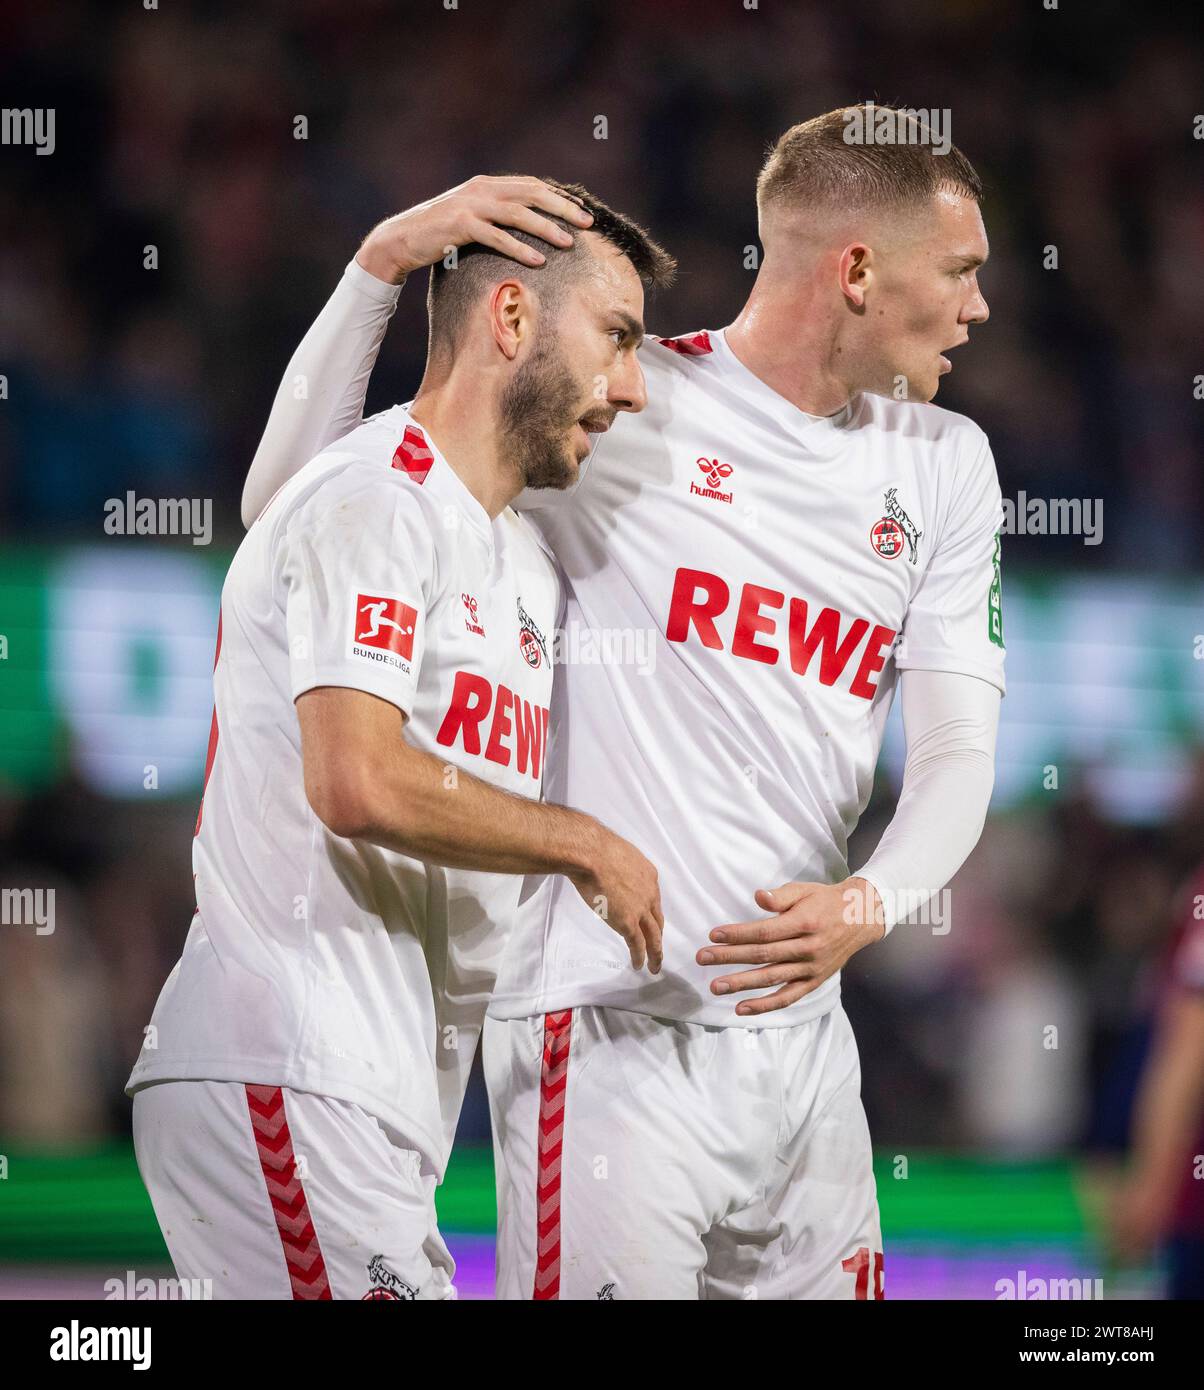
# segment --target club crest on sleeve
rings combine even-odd
[[[416,608],[398,597],[357,591],[352,615],[348,654],[361,660],[387,665],[410,675],[418,616]]]

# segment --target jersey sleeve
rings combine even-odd
[[[386,284],[352,261],[291,359],[276,394],[265,430],[244,484],[241,505],[243,523],[249,527],[284,483],[312,458],[360,424],[368,385],[389,321],[397,305],[401,286]]]
[[[871,857],[856,874],[874,885],[882,902],[886,931],[918,911],[951,880],[978,842],[985,821],[994,781],[994,758],[1000,707],[1000,693],[985,682],[959,673],[925,670],[906,675],[902,681],[902,708],[907,754],[897,808]]]
[[[1002,500],[993,457],[983,435],[980,449],[951,505],[949,515],[929,565],[908,607],[895,660],[899,669],[947,671],[975,676],[989,682],[1005,694],[1001,564]]]
[[[437,558],[432,529],[415,491],[374,469],[348,486],[345,478],[331,480],[311,494],[288,519],[283,540],[284,558],[281,570],[289,647],[289,675],[292,700],[314,687],[331,686],[360,690],[395,704],[407,717],[412,711],[424,649],[427,617],[437,594]],[[352,465],[352,471],[366,470],[368,465]]]

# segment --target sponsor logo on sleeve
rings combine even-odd
[[[1000,648],[1004,647],[1002,616],[1001,543],[1001,533],[997,531],[994,538],[993,571],[988,597],[988,635],[991,642]]]
[[[417,609],[396,596],[357,592],[347,653],[361,660],[386,665],[410,675],[418,616]]]

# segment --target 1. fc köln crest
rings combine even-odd
[[[521,653],[529,666],[539,668],[548,658],[546,642],[540,629],[524,608],[520,599],[517,605],[517,614],[520,627],[519,644]]]
[[[893,560],[899,557],[906,547],[910,563],[917,563],[918,543],[922,535],[898,501],[896,488],[892,487],[885,492],[885,514],[871,527],[870,541],[875,552],[884,558]]]

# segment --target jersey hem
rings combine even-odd
[[[250,1061],[233,1064],[223,1061],[200,1061],[189,1064],[160,1063],[135,1067],[123,1089],[129,1098],[148,1085],[176,1081],[209,1081],[274,1086],[359,1106],[388,1131],[390,1140],[395,1146],[417,1149],[441,1179],[447,1160],[443,1139],[434,1135],[412,1117],[382,1102],[378,1096],[354,1086],[338,1085],[317,1086],[274,1064]]]
[[[809,996],[785,1008],[768,1014],[745,1017],[733,1013],[737,1000],[731,999],[704,1007],[687,1015],[671,1007],[658,1007],[655,999],[645,1003],[625,998],[620,1001],[585,985],[554,990],[549,989],[504,1000],[492,999],[486,1015],[497,1020],[512,1021],[579,1007],[597,1007],[637,1013],[664,1020],[697,1026],[750,1029],[794,1027],[820,1018],[840,1004],[841,994],[838,975],[836,988],[830,993],[819,997]]]
[[[1001,672],[987,665],[959,659],[955,661],[938,657],[927,658],[922,653],[902,660],[895,659],[896,669],[901,672],[909,670],[925,670],[970,676],[983,680],[998,690],[1002,696],[1006,694],[1005,677]]]
[[[292,700],[294,704],[303,695],[315,689],[327,687],[352,690],[376,697],[400,710],[407,719],[411,718],[413,703],[413,691],[401,695],[385,682],[377,682],[354,675],[341,668],[333,668],[329,670],[320,670],[295,682]]]

